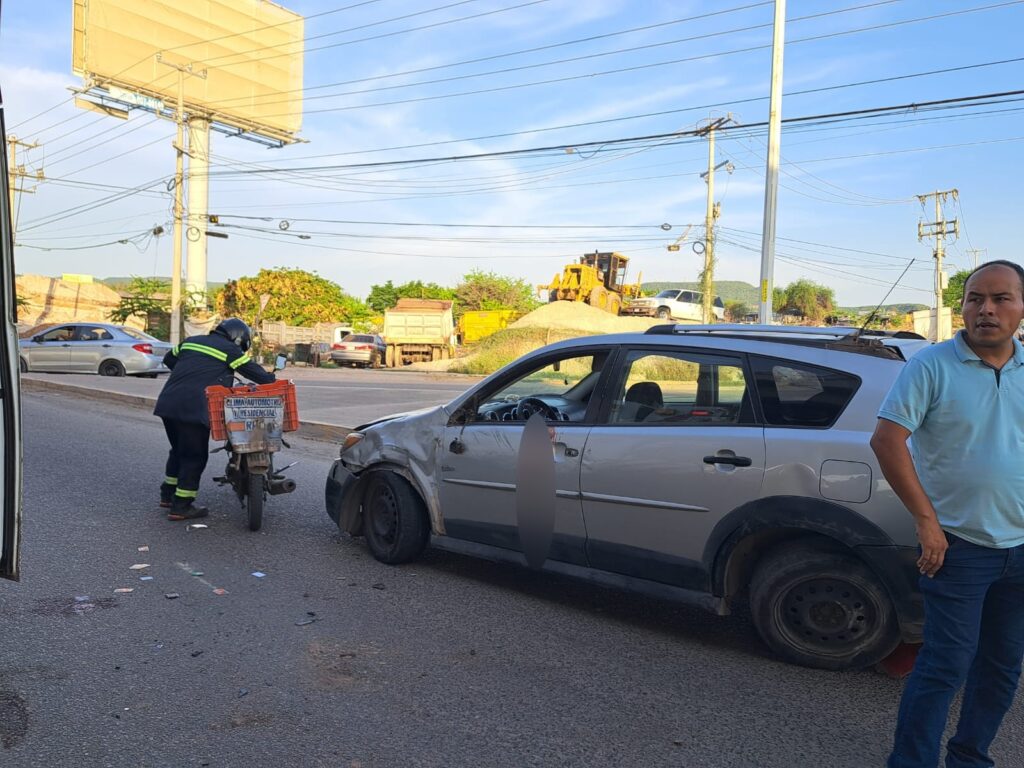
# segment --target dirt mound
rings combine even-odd
[[[653,318],[633,317],[620,317],[580,302],[564,301],[555,301],[544,305],[511,324],[509,328],[525,328],[532,327],[566,329],[585,331],[591,333],[608,333],[641,332],[654,325],[665,322]]]
[[[18,325],[28,327],[47,323],[82,322],[110,322],[109,313],[118,307],[121,297],[116,291],[101,283],[74,282],[38,275],[21,275],[16,278],[16,295],[28,303],[18,309]],[[139,318],[130,318],[126,324],[139,328],[145,327]]]

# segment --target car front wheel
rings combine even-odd
[[[363,500],[363,530],[371,553],[379,561],[390,564],[397,564],[412,561],[421,554],[429,539],[430,527],[425,505],[421,498],[407,480],[394,472],[384,471],[373,474]]]
[[[808,542],[795,542],[767,554],[756,567],[750,586],[750,602],[753,621],[761,637],[772,650],[787,660],[804,666],[833,670],[867,667],[881,661],[894,650],[900,638],[897,616],[885,588],[869,568],[852,555]]]
[[[670,315],[669,309],[666,307],[659,307],[656,312],[656,317],[660,319],[668,319]]]

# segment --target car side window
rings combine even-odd
[[[804,427],[829,427],[835,422],[846,407],[859,387],[861,379],[851,374],[791,361],[766,358],[754,357],[752,363],[766,423],[775,426]]]
[[[548,360],[511,381],[503,384],[496,391],[481,393],[473,420],[479,422],[525,422],[533,413],[540,412],[548,422],[583,422],[609,353],[603,351],[584,354],[577,353],[555,360]]]
[[[753,423],[754,419],[745,373],[740,359],[684,352],[635,350],[626,356],[609,417],[611,424],[629,424],[685,426],[733,425]]]
[[[54,328],[41,335],[41,340],[45,342],[66,341],[70,341],[75,335],[75,326],[62,326],[64,327]]]
[[[99,327],[80,326],[78,330],[78,334],[75,341],[99,341],[112,340],[113,336],[105,328]]]

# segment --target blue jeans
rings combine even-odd
[[[920,586],[925,602],[924,643],[904,690],[899,710],[894,746],[887,768],[938,768],[941,742],[951,703],[958,690],[964,685],[963,703],[956,734],[947,744],[946,768],[989,768],[995,764],[987,753],[1005,714],[1013,703],[1024,655],[1024,545],[1007,549],[985,548],[947,534],[950,544],[943,566],[933,578],[921,577]]]

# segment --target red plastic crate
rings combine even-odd
[[[229,388],[217,385],[206,388],[206,393],[211,429],[211,437],[215,440],[223,441],[228,439],[228,432],[224,416],[224,399],[231,396],[283,396],[285,408],[282,431],[290,432],[299,430],[299,419],[295,383],[286,379],[269,384],[251,385],[243,385]]]

